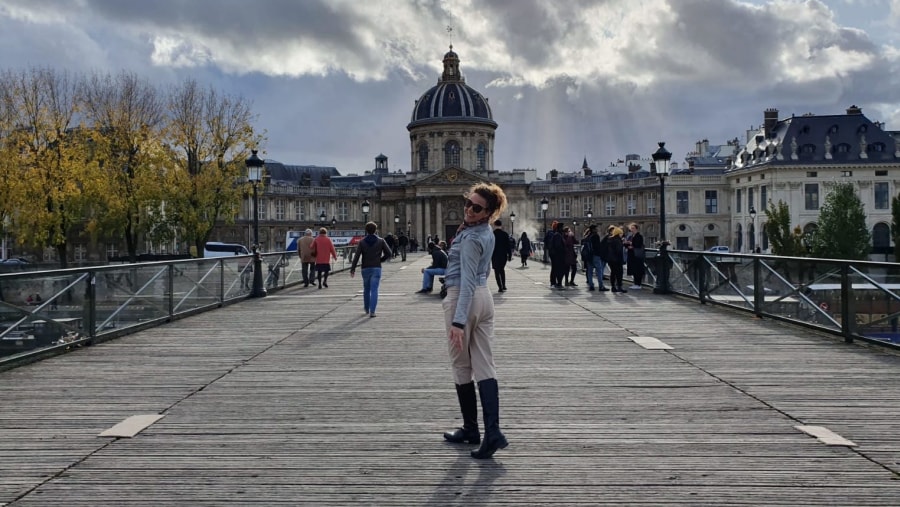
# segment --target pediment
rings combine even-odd
[[[473,184],[487,181],[476,174],[460,168],[450,167],[441,170],[433,174],[429,174],[416,182],[416,185],[450,185]]]

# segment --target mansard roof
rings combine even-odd
[[[871,121],[857,107],[851,106],[845,115],[811,115],[794,116],[760,127],[754,134],[748,135],[747,144],[736,156],[733,170],[747,169],[764,164],[777,166],[782,165],[875,164],[900,161],[895,134],[884,130],[881,124]]]
[[[329,182],[332,178],[341,176],[335,167],[325,167],[310,165],[286,165],[280,162],[269,160],[265,160],[265,166],[266,172],[271,182],[284,182],[304,184],[304,180],[308,181],[309,186],[329,186]]]

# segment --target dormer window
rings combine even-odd
[[[801,134],[809,134],[810,130],[810,126],[806,125],[802,127],[800,131]]]
[[[867,132],[867,125],[863,124],[864,125],[860,125],[857,130],[857,134],[863,134]]]
[[[828,133],[831,135],[837,134],[839,129],[837,125],[833,125],[829,128]]]
[[[841,143],[835,146],[835,152],[838,153],[848,153],[850,150],[850,145],[846,143]]]
[[[816,150],[816,149],[815,145],[811,144],[805,144],[801,146],[801,148],[800,153],[805,154],[814,154]]]
[[[868,151],[873,152],[884,152],[885,150],[885,144],[880,142],[876,142],[868,146]]]

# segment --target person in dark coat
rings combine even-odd
[[[551,287],[560,290],[564,290],[563,281],[564,275],[566,274],[568,267],[565,254],[566,248],[563,233],[564,224],[555,222],[555,227],[550,238],[548,250],[551,266]]]
[[[644,240],[636,223],[629,224],[630,235],[629,239],[624,243],[627,250],[627,268],[629,273],[633,279],[633,285],[629,288],[634,289],[641,289],[643,280],[645,273],[645,267],[644,263],[645,257]]]
[[[505,269],[506,263],[512,259],[512,251],[510,237],[508,233],[502,229],[502,221],[498,219],[493,222],[495,228],[493,232],[495,237],[494,249],[492,256],[492,267],[494,271],[495,277],[500,292],[504,292],[507,290]]]
[[[527,261],[533,252],[533,248],[531,242],[528,237],[527,233],[523,231],[518,242],[518,248],[521,260],[521,268],[527,268]]]
[[[622,239],[623,235],[623,229],[613,225],[608,228],[607,243],[607,260],[610,270],[610,277],[611,291],[624,293],[628,292],[622,287],[623,271],[623,267],[625,259],[624,254],[624,247]]]
[[[565,262],[566,266],[564,274],[565,280],[565,286],[570,287],[577,287],[575,280],[577,272],[577,267],[576,240],[574,236],[574,232],[570,227],[565,227],[563,233],[563,239],[565,247]]]

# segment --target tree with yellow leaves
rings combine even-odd
[[[3,140],[5,155],[14,157],[11,176],[15,181],[16,205],[11,217],[18,243],[41,247],[48,246],[55,248],[61,267],[67,267],[67,246],[72,235],[82,228],[91,230],[94,224],[89,214],[92,205],[103,196],[98,161],[92,152],[94,143],[90,132],[77,122],[80,101],[78,79],[67,72],[43,68],[33,68],[18,72],[6,72],[2,76],[7,112],[12,114],[12,129]]]
[[[168,99],[169,124],[167,138],[176,169],[171,176],[174,185],[166,203],[167,216],[175,216],[185,238],[200,253],[219,219],[232,224],[246,187],[240,183],[244,180],[245,161],[252,147],[259,146],[263,137],[253,131],[252,123],[255,117],[248,102],[243,97],[222,95],[212,88],[203,88],[194,79],[188,79],[171,90]]]
[[[165,102],[158,89],[135,74],[122,71],[119,75],[95,74],[85,81],[82,93],[86,118],[90,121],[95,138],[95,155],[102,163],[101,175],[105,198],[97,202],[95,210],[99,232],[105,237],[124,237],[129,258],[134,263],[137,259],[139,239],[151,231],[152,220],[150,216],[165,203],[167,163],[171,160],[166,157],[161,142],[166,120]]]

